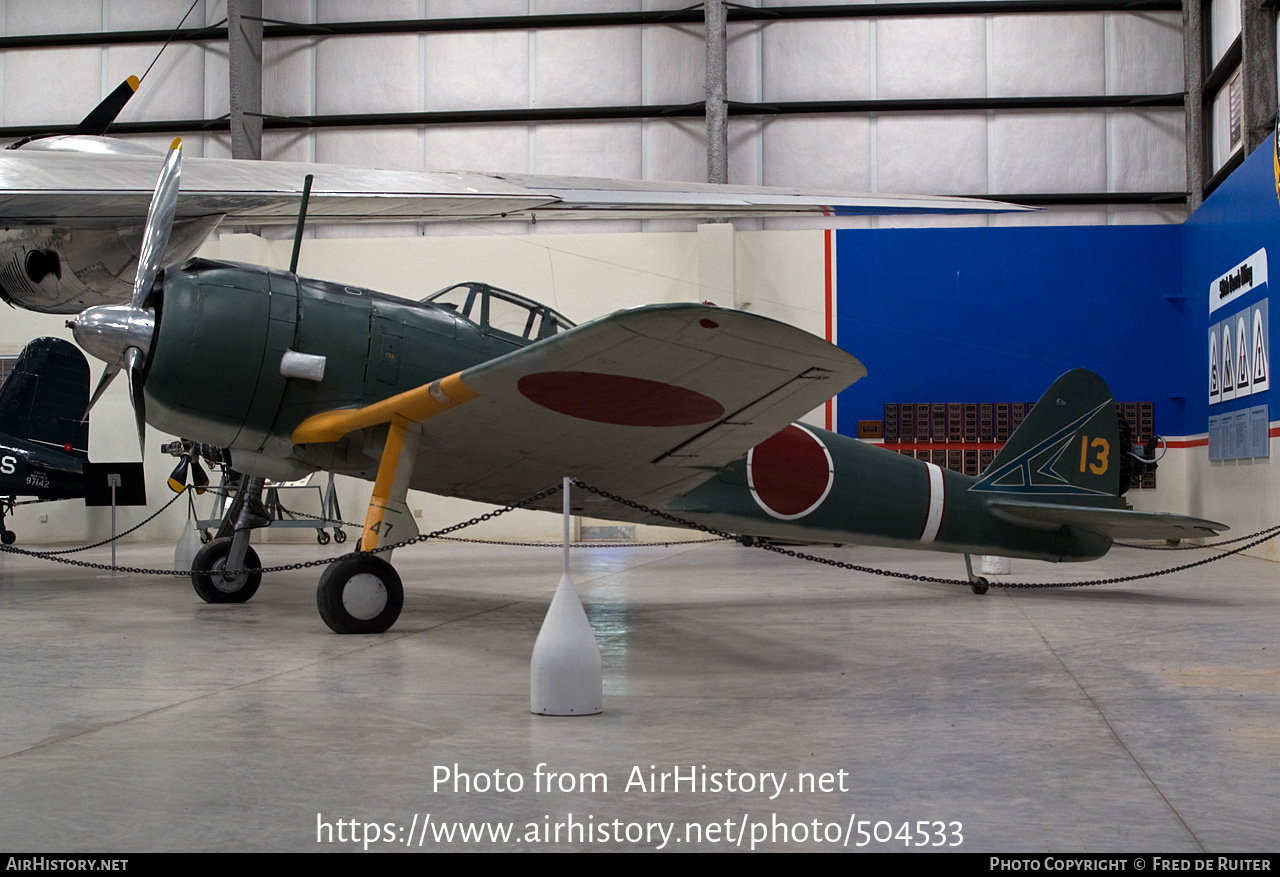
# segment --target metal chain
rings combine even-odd
[[[726,538],[719,538],[692,540],[679,540],[655,542],[578,542],[569,544],[571,549],[658,547],[667,547],[677,545],[693,545],[724,542]],[[519,547],[553,548],[562,550],[563,542],[522,542],[464,538],[456,537],[443,537],[441,541],[450,541],[462,543],[484,544]],[[732,537],[728,537],[730,541],[737,541]]]
[[[134,526],[110,538],[88,545],[80,547],[46,552],[23,552],[19,549],[11,549],[17,551],[35,556],[52,558],[54,556],[81,552],[106,545],[118,540],[134,532],[149,523],[173,505],[189,488],[184,486],[183,491],[178,493],[158,510]]]
[[[988,582],[991,587],[1010,589],[1069,588],[1122,583],[1171,574],[1218,561],[1246,550],[1280,535],[1280,526],[1261,532],[1266,534],[1235,549],[1190,563],[1151,572],[1088,581],[1036,583],[1002,582]],[[786,556],[857,572],[921,582],[969,586],[971,581],[898,572],[844,562],[783,548],[766,542],[755,542],[756,547]],[[574,479],[573,484],[582,489],[631,508],[681,525],[726,538],[734,538],[729,534],[708,526],[698,524],[604,491]]]
[[[382,553],[442,536],[497,517],[551,495],[563,488],[558,483],[519,501],[442,529],[374,549],[373,553]],[[67,552],[38,552],[0,545],[0,551],[43,559],[68,565],[130,574],[184,577],[192,575],[192,569],[183,570],[116,566],[76,560],[55,555]],[[272,567],[256,567],[218,571],[219,575],[226,577],[255,573],[262,574],[310,568],[329,565],[352,555],[348,554]]]
[[[1069,588],[1123,583],[1172,574],[1222,560],[1280,536],[1280,525],[1248,536],[1200,547],[1209,547],[1243,541],[1239,547],[1190,563],[1145,573],[1085,581],[1040,583],[990,582],[991,587],[1010,589]],[[755,547],[786,556],[856,572],[920,582],[969,586],[971,581],[899,572],[849,563],[783,548],[765,541],[756,541]],[[132,574],[183,577],[191,575],[191,570],[162,569],[114,566],[75,560],[58,555],[86,550],[109,543],[109,539],[89,546],[55,552],[38,552],[0,545],[0,551],[27,556],[80,567]],[[441,529],[374,549],[373,553],[382,553],[433,539],[444,539],[448,534],[500,516],[549,496],[562,489],[560,483],[537,492],[522,500]],[[608,500],[675,524],[707,533],[718,538],[691,543],[654,543],[659,545],[694,544],[717,541],[737,541],[736,535],[709,526],[696,523],[605,491],[573,478],[572,485]],[[223,576],[288,571],[329,565],[349,556],[344,555],[278,566],[218,571]],[[136,530],[156,517],[184,494],[185,488],[159,510],[139,524],[115,537],[120,538]],[[493,543],[543,547],[560,547],[552,543]],[[490,541],[455,539],[449,541],[472,542]]]
[[[620,548],[643,547],[666,547],[674,545],[704,544],[726,541],[736,541],[736,537],[721,537],[712,539],[694,540],[680,540],[653,542],[629,542],[571,543],[570,547],[574,549],[583,548]],[[453,537],[435,537],[442,541],[449,541],[473,544],[486,544],[516,547],[554,548],[562,549],[563,543],[556,542],[511,541]],[[288,509],[281,505],[280,510],[287,514],[312,520],[335,523],[348,527],[363,529],[363,525],[349,522],[326,518],[326,517]]]

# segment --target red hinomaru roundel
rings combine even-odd
[[[747,476],[752,496],[759,506],[772,517],[787,520],[799,518],[812,512],[828,495],[834,480],[834,468],[830,452],[819,438],[806,428],[792,424],[749,451],[747,457]]]

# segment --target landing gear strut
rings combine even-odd
[[[967,574],[971,589],[975,595],[982,595],[988,592],[990,584],[989,580],[984,577],[974,575],[970,555],[966,552],[964,556]]]
[[[192,580],[194,591],[207,603],[236,603],[248,601],[256,592],[261,582],[261,571],[241,572],[231,575],[224,574],[225,570],[258,570],[262,564],[250,544],[251,529],[268,525],[269,519],[262,512],[261,496],[264,484],[264,478],[242,476],[241,485],[219,528],[218,537],[208,542],[197,553],[192,564]]]
[[[5,498],[0,498],[0,542],[4,545],[12,545],[16,540],[16,534],[12,531],[7,529],[4,523],[5,517],[13,512],[15,504],[15,497],[7,497]]]

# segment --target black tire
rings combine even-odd
[[[5,529],[0,536],[0,543],[7,545],[12,545],[16,540],[16,535],[13,531]]]
[[[230,579],[217,573],[223,569],[230,553],[232,538],[214,539],[199,550],[192,562],[192,581],[194,589],[200,598],[208,603],[240,603],[248,601],[256,592],[261,582],[261,572],[244,573]],[[248,547],[244,562],[244,568],[259,568],[261,563],[253,547]]]
[[[979,577],[970,583],[971,590],[977,595],[982,595],[987,593],[989,589],[989,581],[985,578]]]
[[[322,529],[317,531],[316,537],[318,544],[325,545],[329,543],[330,537],[328,533]]]
[[[334,541],[339,544],[345,543],[347,540],[347,535],[343,529],[337,528],[334,531]]]
[[[392,566],[381,558],[365,553],[354,553],[326,567],[317,587],[317,606],[321,617],[329,628],[338,634],[358,634],[381,633],[389,629],[397,619],[403,606],[403,586],[400,578]]]
[[[202,544],[207,544],[213,539],[212,535],[210,531],[206,529],[201,531],[200,536],[200,540]]]

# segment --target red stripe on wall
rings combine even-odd
[[[833,339],[832,239],[832,231],[828,228],[824,233],[825,305],[825,340],[831,343]],[[825,404],[825,428],[829,431],[833,431],[833,401],[829,399]]]

